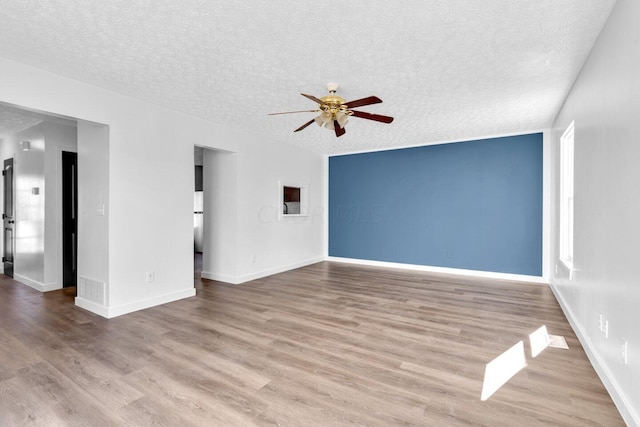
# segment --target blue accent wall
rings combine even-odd
[[[329,157],[329,255],[337,257],[538,276],[542,276],[542,203],[543,137],[542,133],[487,139],[396,150]]]

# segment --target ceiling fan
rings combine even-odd
[[[318,109],[272,113],[268,115],[276,115],[307,112],[320,112],[321,114],[307,122],[293,132],[301,131],[314,122],[330,130],[334,130],[337,138],[343,135],[347,132],[344,128],[347,123],[350,116],[386,123],[392,123],[393,117],[353,110],[355,108],[383,102],[379,97],[372,96],[348,102],[343,98],[336,94],[338,85],[334,83],[330,83],[326,85],[330,94],[321,98],[302,93],[301,95],[318,104]]]

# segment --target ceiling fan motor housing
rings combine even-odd
[[[345,114],[350,115],[350,111],[347,109],[346,100],[339,96],[335,95],[335,93],[331,93],[330,95],[325,96],[320,99],[323,103],[319,104],[319,108],[323,111],[334,115],[340,112]]]

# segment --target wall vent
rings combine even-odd
[[[78,285],[77,289],[78,297],[104,306],[106,302],[106,286],[105,282],[95,280],[84,277],[78,277]]]

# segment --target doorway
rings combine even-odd
[[[77,285],[77,211],[78,207],[77,198],[77,153],[74,152],[62,151],[62,253],[63,287],[71,287]]]
[[[3,230],[4,246],[2,259],[4,266],[4,274],[13,278],[14,266],[14,251],[15,237],[14,198],[14,183],[13,158],[4,160],[3,175],[4,196],[3,211],[3,222],[4,226]]]
[[[237,174],[236,159],[236,153],[212,148],[202,147],[202,220],[203,224],[201,265],[200,276],[203,279],[229,281],[236,277],[236,255],[235,251],[237,234],[236,225],[236,178]],[[256,262],[254,257],[251,262]]]
[[[203,184],[203,161],[204,149],[195,145],[194,150],[195,191],[194,194],[194,279],[201,279],[203,249],[204,227]]]

